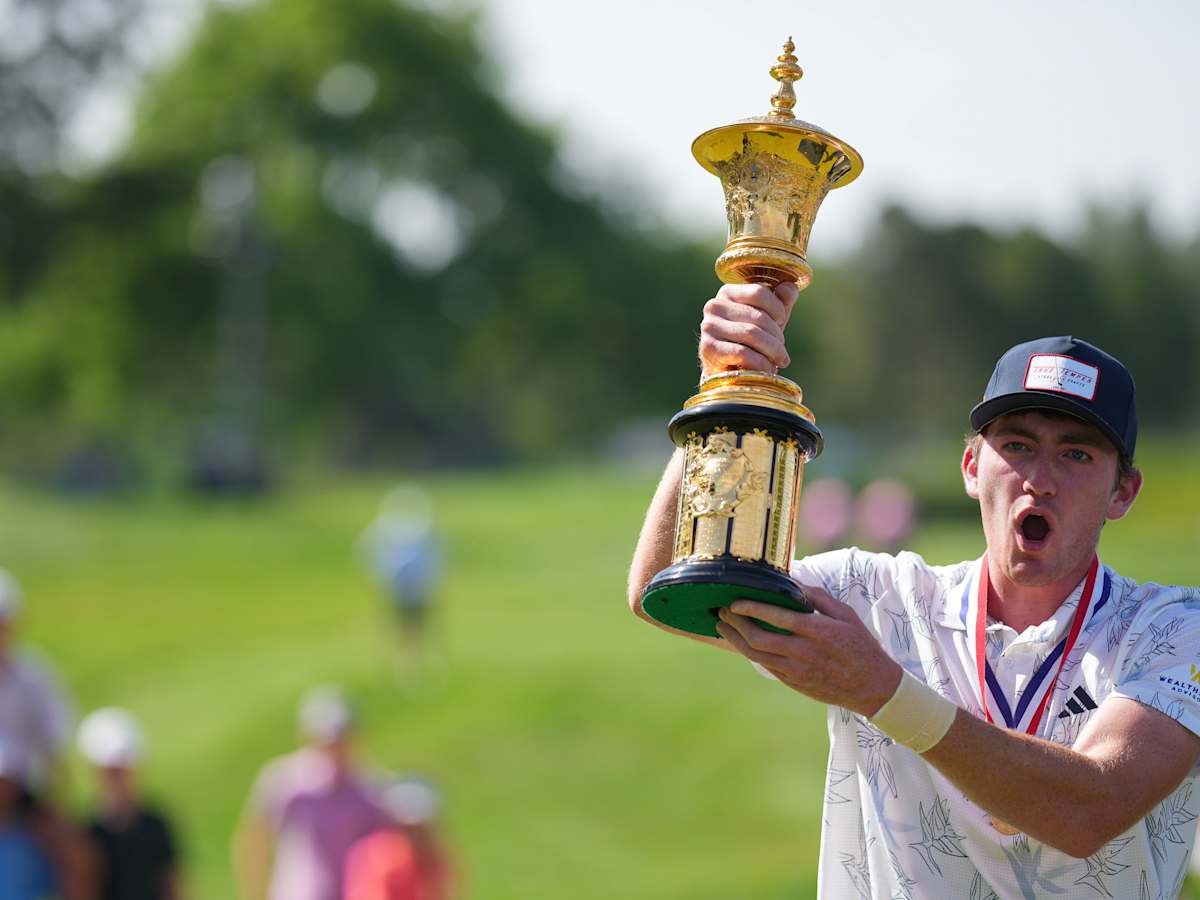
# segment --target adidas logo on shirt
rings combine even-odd
[[[1069,698],[1066,703],[1066,708],[1058,714],[1057,718],[1061,719],[1066,718],[1072,715],[1076,715],[1099,708],[1095,702],[1082,687],[1077,687],[1073,693],[1073,697]]]

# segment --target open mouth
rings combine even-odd
[[[1049,523],[1043,516],[1036,514],[1031,514],[1024,517],[1019,524],[1019,529],[1026,542],[1036,545],[1041,544],[1047,539],[1051,530]]]

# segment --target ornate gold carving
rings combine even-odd
[[[677,512],[674,555],[673,562],[677,562],[689,556],[692,552],[694,524],[694,517],[691,513],[690,506],[686,501],[687,493],[687,486],[691,481],[695,466],[696,457],[703,446],[703,440],[694,432],[689,434],[688,440],[684,446],[684,461],[683,480],[679,494]]]
[[[790,280],[803,288],[813,275],[806,258],[808,239],[819,207],[830,190],[851,183],[862,169],[862,157],[849,145],[814,124],[798,120],[793,113],[796,99],[793,83],[802,76],[790,37],[769,72],[778,82],[769,113],[705,131],[693,143],[693,154],[703,167],[719,177],[723,184],[729,228],[728,243],[716,263],[717,276],[727,283],[764,283],[772,286]]]
[[[773,499],[768,489],[768,481],[774,454],[774,442],[763,429],[754,429],[752,433],[743,436],[741,449],[756,474],[760,474],[752,491],[743,496],[738,504],[730,536],[729,552],[734,556],[745,561],[757,561],[763,558],[763,540],[767,524],[767,516],[773,505]]]
[[[849,164],[841,150],[807,137],[796,143],[801,156],[810,160],[814,169],[824,169],[824,177],[814,177],[814,172],[755,146],[752,133],[743,135],[741,150],[729,159],[714,165],[725,190],[730,245],[740,238],[774,238],[803,260],[812,226],[821,203],[831,187],[845,173]]]
[[[772,566],[786,572],[790,568],[793,538],[795,502],[798,474],[799,452],[793,441],[784,441],[777,445],[773,491],[774,502],[772,511],[765,559]]]
[[[685,402],[684,408],[689,409],[700,404],[725,401],[777,410],[797,415],[811,422],[815,421],[813,414],[802,404],[803,394],[798,385],[783,376],[747,370],[735,370],[715,373],[702,379],[697,393]]]
[[[791,35],[783,46],[783,53],[777,57],[777,64],[770,69],[771,76],[781,83],[771,99],[772,109],[768,115],[774,118],[786,119],[790,120],[796,118],[792,112],[796,100],[793,83],[803,77],[803,70],[798,64],[798,58],[792,54],[795,48]]]
[[[695,499],[698,494],[707,493],[706,483],[713,481],[714,470],[720,469],[719,457],[730,456],[737,447],[737,435],[722,425],[709,434],[702,449],[698,449],[690,478],[684,486],[688,514],[695,519],[695,531],[691,559],[712,559],[725,553],[727,549],[730,515],[703,514],[696,506]],[[702,505],[709,505],[711,501],[702,501]]]
[[[744,449],[711,439],[707,446],[697,454],[695,468],[687,488],[689,509],[696,517],[705,516],[732,517],[740,504],[750,495],[765,488],[768,473],[756,468],[750,454]]]

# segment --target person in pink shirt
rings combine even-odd
[[[261,771],[251,791],[233,842],[235,872],[243,900],[342,900],[342,878],[348,850],[357,840],[389,823],[389,817],[379,802],[379,791],[362,772],[353,751],[354,716],[348,702],[337,689],[325,687],[313,689],[300,704],[299,725],[304,744],[298,751],[269,762]]]
[[[422,779],[406,778],[396,782],[383,793],[383,802],[392,817],[391,825],[364,837],[351,848],[346,863],[344,900],[451,900],[456,895],[453,865],[438,834],[437,819],[440,801],[436,788]]]

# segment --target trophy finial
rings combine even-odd
[[[777,57],[777,64],[770,69],[770,75],[781,83],[771,99],[772,109],[768,115],[773,118],[791,120],[796,117],[792,112],[796,99],[792,83],[803,76],[803,70],[797,63],[797,57],[792,54],[795,48],[791,35],[783,46],[783,53]]]

